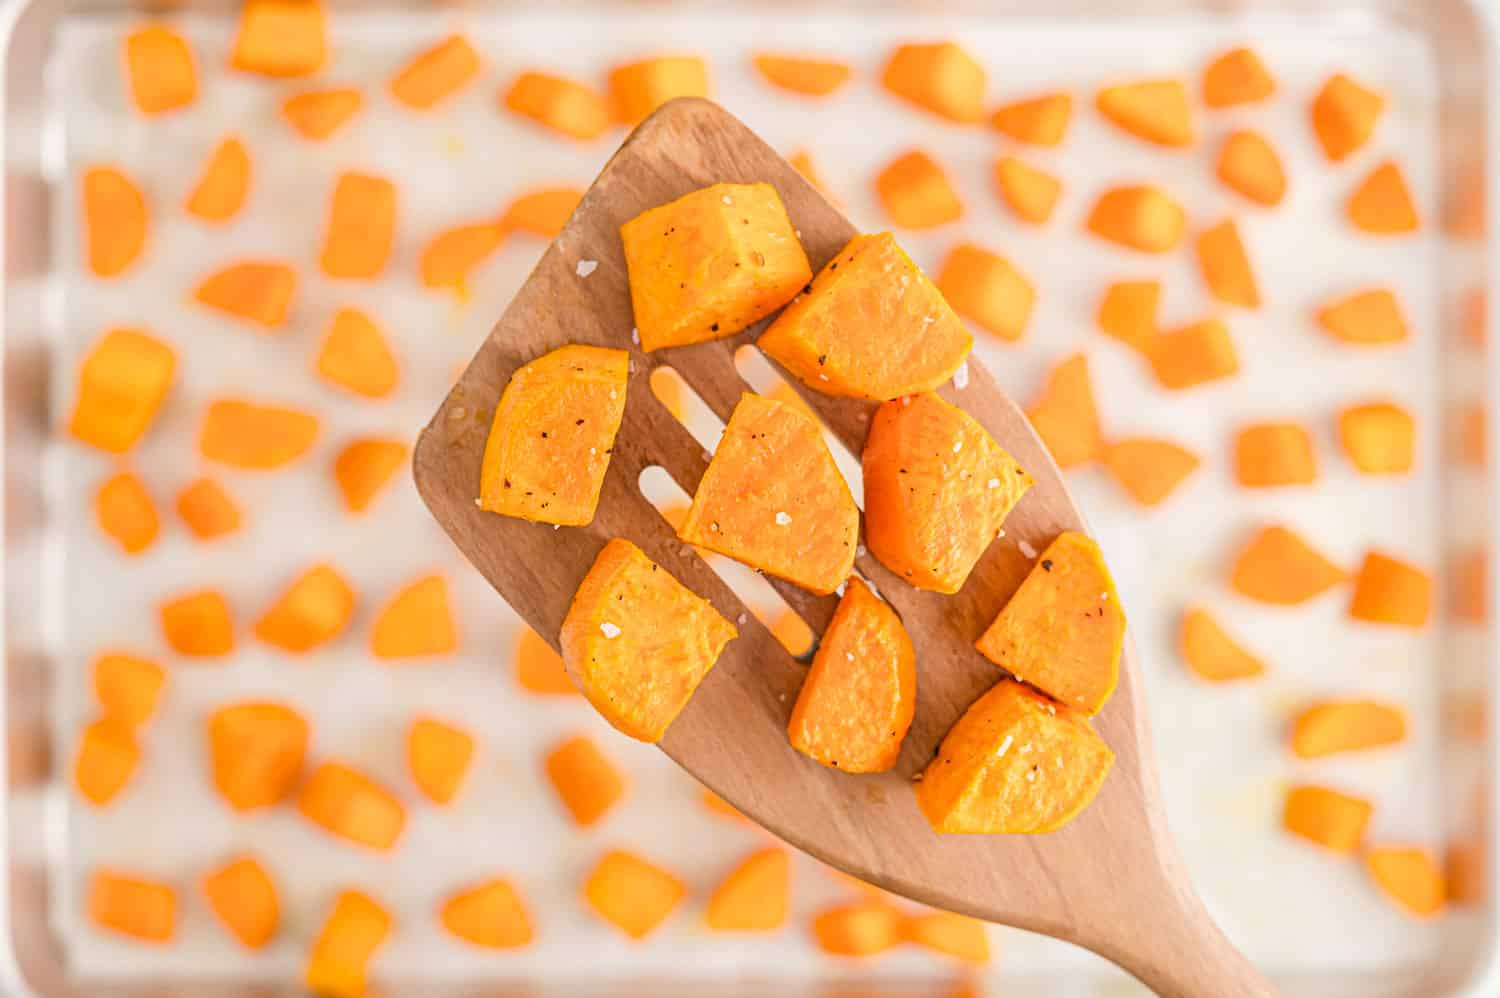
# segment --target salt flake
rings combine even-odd
[[[961,451],[962,447],[962,439],[955,441],[952,449],[953,453],[957,454]]]
[[[748,619],[747,614],[742,612],[738,616],[736,621],[738,625],[742,626],[746,624]]]
[[[601,623],[600,630],[607,639],[612,639],[620,635],[621,631],[620,627],[610,622],[606,621]]]
[[[987,483],[987,489],[994,489],[999,487],[1000,483],[999,478],[990,478]]]
[[[631,339],[633,344],[639,345],[640,341],[640,335],[637,327],[633,327],[631,331]]]
[[[1013,742],[1013,735],[1007,735],[997,751],[997,758],[1003,758],[1010,748]]]
[[[775,523],[780,526],[784,526],[789,525],[792,521],[790,515],[784,511],[779,511],[774,515]]]
[[[593,260],[580,260],[576,266],[575,271],[578,276],[586,278],[594,272],[598,266],[598,262]]]
[[[965,389],[969,383],[969,371],[966,360],[960,364],[955,372],[953,378],[954,387],[960,390]]]
[[[1018,545],[1022,554],[1029,559],[1033,559],[1037,557],[1037,550],[1028,542],[1022,539]]]
[[[721,201],[726,205],[732,205],[733,202],[731,197],[728,195],[723,195]]]

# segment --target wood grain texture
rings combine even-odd
[[[900,614],[918,652],[917,713],[897,767],[889,773],[853,776],[820,766],[789,748],[785,728],[805,672],[690,546],[681,542],[636,485],[643,469],[660,464],[691,495],[709,457],[650,391],[647,378],[656,364],[673,366],[725,421],[746,386],[732,357],[759,329],[711,343],[644,354],[632,342],[631,306],[618,227],[640,212],[712,183],[768,181],[778,188],[816,271],[856,233],[852,226],[772,150],[732,116],[705,100],[680,100],[667,105],[639,127],[612,158],[417,442],[413,467],[421,496],[462,551],[528,623],[555,645],[571,597],[602,545],[613,536],[626,537],[739,625],[740,632],[660,744],[666,753],[735,806],[787,842],[861,879],[925,903],[1077,942],[1122,965],[1164,996],[1228,998],[1273,992],[1216,929],[1187,882],[1166,830],[1151,752],[1141,678],[1128,648],[1119,688],[1095,724],[1119,758],[1096,802],[1062,831],[1042,836],[937,836],[920,815],[910,784],[961,712],[1002,675],[972,644],[1031,567],[1021,545],[1040,551],[1062,530],[1086,528],[1058,472],[1020,411],[971,357],[967,387],[940,393],[975,416],[1037,479],[960,593],[949,597],[912,589],[866,554],[856,566]],[[475,506],[482,453],[493,409],[514,369],[567,342],[629,349],[633,358],[627,405],[596,518],[589,527],[556,529],[483,512]],[[847,448],[860,454],[874,404],[822,396],[789,378]],[[772,582],[817,633],[824,629],[837,601]],[[581,261],[598,262],[586,277],[576,272]]]

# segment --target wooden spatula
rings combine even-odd
[[[1263,996],[1274,992],[1217,929],[1189,885],[1166,828],[1153,765],[1141,678],[1127,649],[1119,689],[1095,723],[1119,758],[1100,795],[1082,815],[1059,832],[1040,836],[938,836],[919,813],[910,784],[956,718],[1002,674],[974,650],[974,641],[1025,576],[1033,557],[1061,531],[1085,527],[1059,473],[1022,414],[972,358],[965,387],[948,386],[940,393],[972,414],[1037,479],[959,595],[945,596],[912,589],[865,554],[856,567],[898,611],[918,651],[918,709],[897,768],[885,774],[853,776],[824,768],[789,748],[785,727],[805,672],[714,571],[681,540],[637,488],[641,471],[659,464],[691,495],[710,457],[647,386],[652,367],[670,364],[724,421],[747,386],[734,367],[734,353],[756,333],[646,355],[636,346],[619,225],[643,211],[713,183],[768,181],[778,189],[817,272],[856,232],[787,162],[735,118],[706,100],[670,102],[635,130],[605,168],[420,437],[413,460],[416,485],[432,512],[464,553],[530,626],[555,645],[571,597],[606,539],[624,536],[736,623],[740,630],[661,744],[668,755],[745,814],[798,848],[856,877],[921,902],[1072,941],[1115,961],[1162,995],[1184,998]],[[627,405],[595,520],[589,527],[558,529],[484,512],[476,507],[481,459],[494,406],[517,367],[567,342],[626,348],[633,358]],[[821,395],[797,387],[848,450],[860,454],[874,405]],[[772,582],[816,633],[825,628],[837,600]]]

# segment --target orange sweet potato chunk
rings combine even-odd
[[[1302,759],[1316,759],[1338,754],[1391,746],[1401,743],[1407,736],[1407,716],[1399,706],[1370,700],[1351,700],[1320,703],[1300,711],[1293,720],[1289,744],[1294,755]]]
[[[1237,482],[1248,489],[1311,484],[1317,480],[1317,465],[1311,437],[1305,427],[1296,422],[1267,422],[1246,426],[1236,434],[1234,442],[1234,458]]]
[[[1205,105],[1211,108],[1220,109],[1264,101],[1276,92],[1275,81],[1257,54],[1249,47],[1237,47],[1223,53],[1212,60],[1204,70],[1201,89]]]
[[[1233,305],[1254,309],[1260,306],[1261,298],[1251,265],[1237,226],[1233,220],[1226,220],[1201,232],[1197,238],[1195,246],[1199,268],[1210,294],[1218,300]]]
[[[752,56],[752,64],[761,77],[773,86],[789,92],[814,97],[828,96],[843,86],[852,77],[852,69],[846,62],[805,56],[760,52]]]
[[[607,721],[625,734],[646,742],[658,742],[737,631],[716,609],[657,566],[632,542],[617,538],[606,543],[574,597],[561,629],[561,655],[570,679]]]
[[[276,934],[280,921],[280,903],[274,883],[261,863],[252,856],[242,856],[207,874],[202,883],[203,893],[216,916],[244,947],[252,951],[264,948]]]
[[[1126,620],[1110,574],[1096,543],[1084,534],[1068,531],[1061,533],[1040,555],[1028,576],[975,644],[982,654],[1020,680],[1029,683],[1071,708],[1091,716],[1103,707],[1116,687]]]
[[[204,221],[215,223],[229,221],[239,212],[248,194],[251,181],[251,161],[247,150],[239,138],[231,135],[222,140],[215,148],[185,204],[185,211]]]
[[[316,373],[327,382],[357,395],[373,399],[387,398],[396,388],[399,377],[398,363],[379,326],[363,311],[353,308],[341,308],[336,313],[321,345],[315,364]]]
[[[1010,103],[997,108],[990,120],[994,128],[1014,140],[1041,147],[1057,147],[1064,140],[1071,117],[1073,100],[1069,93],[1048,93]]]
[[[527,71],[519,75],[503,95],[502,102],[506,109],[560,134],[584,141],[596,139],[610,129],[614,123],[608,97],[575,80],[536,71]]]
[[[540,695],[577,696],[580,692],[570,679],[559,653],[533,630],[523,625],[515,646],[514,663],[516,682],[527,692]]]
[[[247,701],[225,705],[213,712],[206,723],[213,784],[225,802],[236,811],[245,812],[272,806],[288,798],[300,778],[309,738],[309,724],[298,711],[286,704],[267,701]]]
[[[874,183],[876,192],[889,217],[899,226],[919,230],[938,227],[958,220],[963,216],[964,207],[952,182],[939,164],[928,154],[920,150],[911,150],[897,157],[879,172]]]
[[[1174,79],[1153,79],[1106,87],[1100,90],[1096,98],[1096,108],[1103,117],[1122,130],[1155,145],[1170,147],[1186,147],[1194,142],[1194,133],[1187,90],[1182,81]]]
[[[1297,785],[1288,792],[1284,805],[1283,824],[1288,832],[1339,854],[1352,854],[1359,848],[1373,807],[1369,802],[1326,787],[1311,785]]]
[[[954,310],[1002,340],[1013,342],[1022,338],[1037,295],[1031,283],[1004,258],[977,245],[965,243],[957,246],[946,256],[935,283]]]
[[[639,214],[621,227],[635,321],[645,351],[708,341],[737,333],[789,302],[813,277],[808,260],[776,189],[768,183],[715,184]]]
[[[390,92],[396,100],[411,109],[426,110],[438,105],[459,92],[477,77],[481,68],[481,61],[478,53],[462,34],[452,34],[417,55],[400,70],[390,82]]]
[[[529,913],[520,895],[508,881],[496,878],[481,882],[451,895],[444,902],[440,911],[440,919],[445,929],[458,939],[486,949],[501,950],[525,947],[534,940],[534,931]]]
[[[1020,466],[969,414],[929,392],[881,405],[873,417],[862,458],[867,545],[883,565],[915,587],[947,593],[959,592],[982,554],[1001,531],[1005,518],[1034,481]]]
[[[509,230],[524,232],[545,239],[553,239],[561,232],[583,197],[584,191],[575,187],[538,188],[517,196],[502,215],[501,224]]]
[[[110,652],[99,655],[93,663],[93,691],[105,717],[130,729],[140,728],[154,714],[167,679],[165,671],[155,662],[122,652]]]
[[[130,450],[149,426],[175,378],[176,354],[170,346],[139,329],[118,328],[107,331],[90,347],[80,366],[76,401],[69,423],[69,431],[76,439],[105,451],[123,453]]]
[[[946,911],[932,911],[919,915],[907,916],[902,922],[902,935],[904,939],[931,951],[943,954],[965,964],[979,966],[987,964],[991,955],[988,934],[985,923],[977,919]]]
[[[326,24],[323,9],[318,0],[245,0],[231,57],[231,65],[237,70],[275,77],[293,77],[315,74],[327,60]]]
[[[987,81],[984,67],[958,44],[951,42],[926,44],[904,44],[896,48],[883,68],[880,84],[889,92],[915,106],[955,123],[972,124],[980,122],[984,117],[983,105]]]
[[[296,273],[289,264],[275,260],[246,260],[222,268],[206,276],[194,291],[194,300],[208,307],[257,325],[268,331],[279,330],[284,324],[296,290]]]
[[[941,834],[1040,834],[1065,826],[1092,801],[1111,769],[1115,756],[1080,713],[1058,706],[1019,683],[1004,678],[972,704],[949,731],[915,788],[918,804],[934,830]]]
[[[898,615],[857,577],[852,577],[816,652],[790,717],[787,734],[793,748],[827,767],[854,773],[881,772],[894,767],[914,715],[916,692],[915,651]]]
[[[167,644],[181,655],[192,657],[219,657],[230,654],[234,647],[233,624],[228,604],[221,593],[211,588],[187,593],[165,601],[159,607],[160,622]]]
[[[321,141],[329,137],[358,113],[363,103],[363,96],[359,90],[352,88],[330,88],[301,92],[286,99],[281,106],[280,114],[298,134],[311,141]]]
[[[133,104],[144,115],[154,115],[183,108],[193,103],[197,94],[197,78],[195,62],[190,46],[180,34],[165,25],[150,24],[130,32],[125,38],[124,51],[126,73]]]
[[[515,370],[496,408],[480,471],[478,504],[483,510],[539,522],[577,526],[592,522],[626,403],[628,356],[624,350],[567,344]]]
[[[377,901],[358,891],[347,890],[340,893],[330,914],[313,945],[304,974],[305,983],[311,992],[336,998],[358,998],[366,993],[366,967],[389,935],[394,920]]]
[[[1367,870],[1382,894],[1405,913],[1417,919],[1428,919],[1440,913],[1445,906],[1449,893],[1443,872],[1429,851],[1419,847],[1383,845],[1369,847],[1364,856]]]
[[[377,851],[388,851],[394,846],[404,827],[406,812],[400,801],[384,787],[358,770],[339,762],[325,762],[313,769],[302,788],[298,802],[299,813],[332,834]]]
[[[812,926],[815,942],[822,951],[833,955],[851,957],[867,957],[876,955],[897,946],[902,940],[902,915],[883,901],[866,900],[851,904],[834,906],[820,911],[813,919]]]
[[[544,756],[543,767],[548,779],[562,804],[577,825],[586,828],[596,824],[623,798],[628,788],[627,777],[598,747],[593,740],[585,736],[573,736],[557,745]]]
[[[1134,437],[1111,441],[1104,445],[1100,458],[1105,470],[1135,502],[1146,507],[1155,507],[1165,501],[1200,465],[1200,460],[1194,453],[1168,440],[1145,437]]]
[[[402,587],[378,613],[372,627],[370,643],[371,653],[378,658],[388,660],[441,656],[451,654],[458,646],[458,633],[450,605],[446,580],[441,574],[427,574]]]
[[[197,539],[205,541],[228,535],[238,530],[242,522],[242,514],[237,502],[212,478],[200,477],[185,487],[177,496],[176,507],[177,513]]]
[[[1059,466],[1066,469],[1091,463],[1099,457],[1103,446],[1101,429],[1086,358],[1082,353],[1072,355],[1056,365],[1048,375],[1041,392],[1026,413],[1033,427]]]
[[[1193,609],[1185,613],[1180,624],[1178,643],[1180,654],[1192,672],[1200,678],[1210,682],[1223,682],[1259,677],[1267,671],[1264,663],[1233,639],[1206,610]]]
[[[455,799],[470,769],[475,750],[474,738],[469,732],[451,723],[429,717],[419,717],[413,721],[407,732],[407,762],[414,784],[433,803],[446,806]]]
[[[636,125],[666,102],[679,97],[710,97],[710,87],[706,62],[697,56],[673,55],[655,57],[614,67],[608,75],[608,87],[616,120],[628,125]]]
[[[1366,622],[1418,629],[1426,626],[1430,616],[1433,599],[1433,583],[1429,573],[1420,568],[1376,551],[1370,551],[1366,555],[1356,578],[1348,614],[1353,618]]]
[[[811,153],[805,149],[801,149],[790,154],[787,158],[788,163],[805,179],[816,189],[832,202],[837,203],[815,162]]]
[[[1174,249],[1181,239],[1186,225],[1186,216],[1180,204],[1164,191],[1156,187],[1143,185],[1119,187],[1105,191],[1096,202],[1087,219],[1087,229],[1104,240],[1129,248],[1151,253],[1166,253]]]
[[[316,416],[301,410],[237,399],[220,399],[209,403],[200,432],[199,451],[206,459],[245,470],[269,470],[289,464],[305,453],[317,438],[320,424]]]
[[[725,800],[706,788],[704,788],[701,795],[701,800],[705,808],[716,815],[748,823],[749,819]]]
[[[1342,448],[1354,466],[1362,473],[1376,475],[1399,475],[1408,473],[1414,465],[1415,423],[1410,412],[1394,403],[1377,402],[1352,406],[1341,410],[1338,416],[1338,434]]]
[[[334,476],[346,509],[352,513],[361,513],[367,510],[376,497],[387,485],[406,460],[409,448],[403,441],[383,438],[360,438],[352,441],[339,452],[334,464]]]
[[[424,287],[435,289],[446,289],[462,295],[466,292],[468,275],[481,265],[501,247],[507,234],[506,226],[496,221],[483,221],[448,228],[434,236],[422,250],[419,263],[421,281]]]
[[[255,624],[254,633],[261,641],[291,653],[305,653],[336,638],[347,626],[354,610],[355,594],[345,578],[330,564],[317,564],[298,576]]]
[[[786,850],[776,847],[768,847],[756,851],[743,860],[715,889],[709,898],[705,914],[705,924],[710,930],[718,932],[767,932],[782,928],[787,918],[790,900],[790,864]]]
[[[687,517],[677,535],[686,542],[711,550],[822,595],[831,592],[849,576],[858,542],[859,510],[827,447],[819,424],[792,406],[747,393],[740,398],[696,492]]]
[[[1274,605],[1296,605],[1312,599],[1348,579],[1346,572],[1328,560],[1292,531],[1279,525],[1260,529],[1250,538],[1235,558],[1230,577],[1231,588],[1249,599]]]
[[[1341,72],[1329,78],[1311,104],[1310,114],[1313,130],[1327,158],[1333,162],[1340,162],[1364,146],[1369,139],[1385,107],[1385,98],[1378,92],[1365,87]]]
[[[587,878],[584,887],[584,900],[597,914],[633,939],[645,939],[675,910],[687,891],[683,882],[671,873],[634,855],[618,850],[612,850],[604,855]]]
[[[1151,341],[1146,351],[1147,359],[1159,384],[1169,390],[1183,390],[1233,376],[1239,371],[1238,356],[1226,325],[1218,319],[1208,319],[1161,333]]]
[[[140,941],[159,944],[169,942],[174,938],[177,918],[177,899],[175,890],[168,884],[108,870],[97,870],[90,876],[87,905],[90,919],[102,929]]]
[[[396,226],[397,198],[395,186],[386,178],[348,170],[340,176],[334,189],[319,265],[327,277],[349,279],[370,279],[381,275],[389,256]]]
[[[140,764],[141,750],[133,730],[113,717],[106,717],[86,725],[80,738],[74,765],[74,782],[80,794],[93,806],[102,808],[112,802],[127,786]]]
[[[1419,227],[1419,216],[1401,169],[1394,161],[1386,161],[1375,168],[1352,192],[1346,204],[1346,211],[1351,224],[1358,230],[1367,234],[1381,236],[1400,235],[1416,232]]]
[[[1403,342],[1409,337],[1409,328],[1400,305],[1393,292],[1383,288],[1374,288],[1355,293],[1332,301],[1316,310],[1316,318],[1320,326],[1334,338],[1358,346],[1383,345]]]
[[[938,388],[951,378],[965,360],[973,343],[971,335],[940,293],[888,233],[855,236],[815,278],[809,291],[795,298],[761,335],[757,345],[770,357],[805,384],[825,394],[885,401]]]
[[[141,480],[132,472],[122,471],[112,475],[101,484],[95,495],[95,511],[101,530],[117,544],[123,552],[129,555],[139,554],[149,548],[158,536],[160,523],[155,504]]]
[[[1161,281],[1152,279],[1115,282],[1109,285],[1101,299],[1096,315],[1097,326],[1106,334],[1135,349],[1144,351],[1153,341],[1158,331],[1157,319],[1161,295]]]
[[[88,267],[94,275],[103,278],[113,278],[122,275],[136,263],[146,242],[149,215],[144,195],[133,179],[121,170],[113,167],[95,166],[85,170],[81,183],[82,210]]]
[[[1216,167],[1216,175],[1225,186],[1260,205],[1267,207],[1279,205],[1286,195],[1287,183],[1281,160],[1274,148],[1260,133],[1246,129],[1233,132],[1227,136],[1221,148]]]
[[[1044,224],[1050,219],[1062,190],[1062,184],[1054,175],[1025,163],[1014,156],[1003,156],[996,162],[994,174],[998,191],[1017,218],[1038,225]]]

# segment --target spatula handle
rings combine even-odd
[[[1168,888],[1159,903],[1142,912],[1128,939],[1104,953],[1163,998],[1275,998],[1278,992],[1227,938],[1192,891]]]

